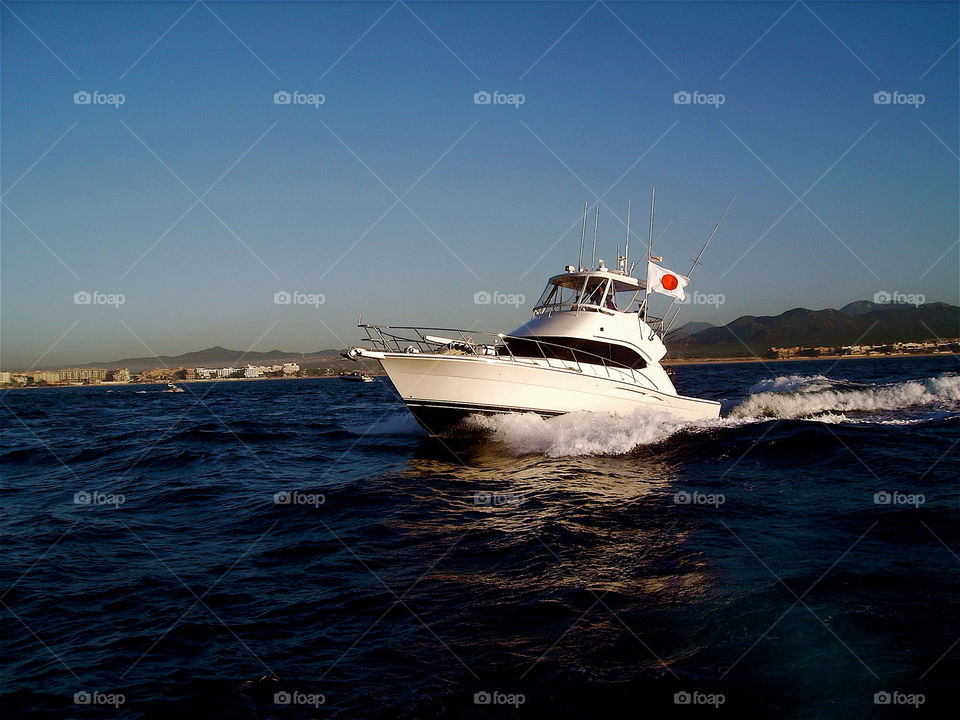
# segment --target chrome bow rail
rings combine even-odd
[[[404,326],[385,326],[363,323],[357,325],[365,330],[372,350],[391,353],[421,353],[508,357],[512,361],[545,361],[548,368],[572,370],[586,374],[591,374],[647,387],[651,384],[650,379],[629,366],[587,351],[530,337],[516,336],[499,333],[448,328]],[[527,347],[531,345],[536,347],[538,355],[516,355],[509,345],[509,340],[515,340]]]

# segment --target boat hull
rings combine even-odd
[[[626,414],[642,409],[684,420],[699,420],[719,417],[720,404],[714,401],[684,397],[614,378],[602,377],[563,367],[547,367],[536,363],[488,357],[377,352],[369,355],[378,359],[404,402],[423,427],[432,434],[442,434],[454,427],[466,416],[474,413],[491,414],[514,412],[533,412],[545,417],[580,411]]]

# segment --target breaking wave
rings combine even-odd
[[[926,379],[852,389],[800,386],[799,390],[788,392],[763,391],[749,396],[731,411],[729,418],[803,418],[825,413],[866,412],[894,411],[914,407],[936,405],[948,405],[960,402],[960,376],[949,374]]]
[[[664,414],[638,410],[629,415],[577,412],[547,419],[532,413],[490,416],[472,415],[466,422],[468,429],[487,432],[491,439],[517,455],[540,454],[550,457],[590,455],[615,455],[629,453],[640,447],[660,443],[680,432],[695,433],[734,428],[775,419],[803,420],[833,424],[856,424],[909,425],[926,422],[925,418],[849,417],[844,413],[876,413],[935,406],[954,410],[960,401],[960,375],[948,374],[937,377],[877,386],[866,386],[831,380],[821,375],[779,377],[763,381],[751,387],[751,394],[724,417],[699,421],[681,421]]]
[[[787,392],[798,391],[807,392],[830,387],[834,384],[829,378],[819,374],[810,376],[800,375],[780,376],[762,380],[752,386],[749,391],[751,394],[765,392]]]
[[[514,454],[541,454],[551,457],[590,455],[614,455],[628,453],[640,446],[660,443],[682,430],[702,430],[739,424],[744,421],[731,421],[721,418],[696,422],[678,420],[663,414],[640,410],[628,415],[588,412],[573,412],[547,420],[533,413],[489,416],[473,415],[466,421],[470,429],[487,431],[495,442],[500,442]]]

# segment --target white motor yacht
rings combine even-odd
[[[377,359],[416,420],[431,434],[445,434],[470,414],[535,413],[547,417],[578,411],[628,414],[640,408],[687,421],[719,417],[720,402],[678,395],[669,372],[660,364],[667,351],[663,341],[664,321],[647,315],[649,292],[659,292],[682,300],[687,278],[648,261],[645,281],[630,275],[627,257],[618,256],[618,269],[608,269],[601,260],[596,268],[568,265],[563,273],[551,277],[529,320],[509,334],[439,328],[383,326],[357,322],[367,332],[367,345],[350,348],[346,357]]]

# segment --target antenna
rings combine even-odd
[[[650,213],[648,241],[647,264],[648,264],[645,282],[645,292],[643,306],[643,320],[646,321],[648,312],[649,284],[649,269],[650,257],[652,252],[653,238],[654,213],[655,199],[655,186],[652,190]]]
[[[624,256],[624,269],[629,275],[629,250],[630,230],[631,208],[631,201],[628,199],[628,212],[626,230],[626,236]]]
[[[588,202],[585,202],[584,208],[582,229],[581,233],[580,248],[580,252],[577,269],[579,271],[582,266],[582,261],[583,251],[585,232],[585,227],[587,214]]]
[[[591,265],[591,270],[595,263],[596,255],[597,233],[598,229],[599,209],[599,202],[596,207],[595,222],[595,229],[593,243],[593,251]]]
[[[698,254],[694,260],[690,270],[687,275],[689,279],[697,266],[706,248],[716,233],[725,218],[726,215],[734,203],[740,191],[738,190],[734,195],[718,220],[715,226]],[[678,307],[669,322],[664,326],[663,333],[666,334],[680,312],[681,307]],[[665,320],[670,310],[677,300],[673,300],[664,315]]]

